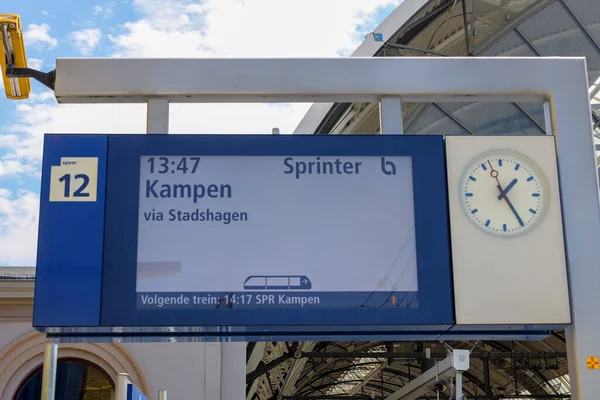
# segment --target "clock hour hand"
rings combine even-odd
[[[517,181],[516,177],[504,190],[505,193],[507,194],[517,182]],[[502,200],[503,198],[502,192],[497,198],[498,200]],[[497,185],[498,189],[500,190],[500,185]]]

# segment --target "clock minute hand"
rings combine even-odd
[[[502,187],[498,178],[498,171],[494,169],[490,161],[488,160],[487,160],[491,170],[490,172],[490,176],[496,180],[497,184],[502,196],[507,203],[510,208],[517,219],[517,220],[521,226],[525,226],[522,220],[507,196],[506,193]]]

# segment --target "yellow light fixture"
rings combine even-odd
[[[7,66],[11,66],[15,68],[27,68],[27,61],[21,25],[20,16],[16,14],[0,14],[0,47],[2,50],[0,56],[0,65],[2,72],[6,96],[10,99],[17,100],[28,99],[31,90],[29,77],[7,77],[6,70]]]

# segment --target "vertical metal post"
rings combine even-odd
[[[119,373],[117,376],[115,391],[115,400],[127,400],[127,387],[130,382],[128,373]]]
[[[457,370],[456,377],[456,382],[455,386],[456,392],[456,400],[462,400],[463,395],[462,392],[462,372],[458,371]]]
[[[245,399],[246,365],[246,342],[228,342],[221,344],[221,377],[220,400],[234,400]]]
[[[484,384],[486,400],[491,400],[492,397],[490,380],[489,359],[490,358],[485,358],[481,361],[483,361],[483,366]]]
[[[379,106],[380,128],[380,134],[404,134],[401,101],[400,97],[391,97],[383,96],[380,101]]]
[[[435,366],[436,362],[435,360],[430,358],[431,350],[432,349],[428,347],[426,348],[425,349],[425,358],[424,358],[420,360],[421,370],[421,374],[422,374],[431,368]]]
[[[41,400],[55,400],[56,375],[57,373],[57,365],[58,345],[55,343],[47,343],[45,349],[45,355],[43,367],[42,391]]]
[[[204,398],[214,400],[231,400],[243,398],[245,389],[246,357],[246,342],[235,342],[230,343],[206,343],[205,394]],[[169,134],[168,123],[169,99],[158,98],[148,99],[147,118],[147,134]],[[124,396],[122,399],[117,396],[115,400],[126,400],[127,383],[125,386]],[[279,128],[274,128],[271,133],[279,135]],[[164,394],[166,400],[166,390]]]
[[[552,116],[550,104],[548,100],[546,100],[543,104],[544,115],[545,123],[545,127],[546,135],[553,135],[554,133],[553,131]]]
[[[167,400],[167,391],[165,390],[160,390],[158,393],[158,400]]]
[[[168,133],[169,123],[169,100],[164,98],[147,99],[147,134],[164,134]]]

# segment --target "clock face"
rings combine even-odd
[[[531,160],[523,154],[508,150],[488,151],[478,156],[465,168],[460,184],[460,199],[467,216],[474,224],[486,232],[500,237],[512,237],[521,235],[530,231],[543,219],[549,202],[548,185],[541,169]]]

